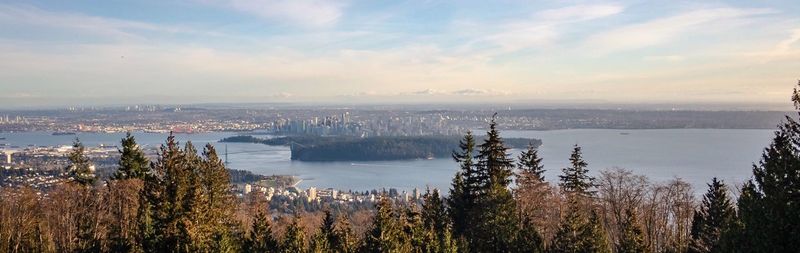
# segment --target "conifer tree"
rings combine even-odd
[[[318,244],[325,242],[323,245],[314,245],[331,252],[334,248],[333,245],[337,243],[338,240],[335,229],[336,221],[333,216],[330,210],[324,210],[324,217],[320,229],[319,233],[317,235],[323,238],[317,238],[316,237],[314,241]]]
[[[548,249],[549,252],[558,253],[600,252],[610,252],[610,248],[608,244],[606,235],[595,211],[590,211],[587,216],[586,211],[578,209],[580,206],[573,197],[567,211],[567,215],[561,223],[560,227]]]
[[[431,190],[429,188],[423,196],[422,217],[423,225],[429,230],[431,235],[433,235],[435,242],[431,242],[431,244],[435,244],[433,248],[433,252],[453,252],[455,249],[455,243],[452,238],[452,232],[449,225],[450,224],[444,203],[437,189]]]
[[[594,191],[589,190],[595,185],[593,183],[594,179],[588,175],[587,163],[583,160],[581,148],[576,144],[573,149],[572,153],[569,160],[571,166],[562,169],[564,175],[560,175],[560,183],[559,185],[563,191],[569,195],[575,195],[584,197],[593,195]]]
[[[514,243],[515,247],[514,251],[517,252],[532,252],[530,253],[544,252],[543,238],[539,233],[531,218],[527,217],[520,217],[520,228],[517,236]]]
[[[513,160],[509,158],[508,150],[499,134],[497,127],[495,114],[490,123],[486,138],[479,148],[476,167],[479,175],[483,175],[479,187],[479,195],[476,215],[480,222],[474,227],[477,235],[469,240],[470,246],[474,249],[482,252],[491,251],[507,252],[512,250],[518,227],[515,202],[512,194],[508,187],[511,182],[514,165]]]
[[[119,167],[117,171],[112,175],[112,179],[118,180],[135,178],[143,180],[150,168],[149,160],[139,146],[131,132],[127,132],[125,137],[121,141],[122,149],[117,151],[120,153]]]
[[[616,245],[616,253],[633,253],[646,252],[647,248],[644,239],[644,233],[638,222],[638,218],[636,212],[631,209],[626,209],[625,214],[625,220],[621,223],[622,231],[618,245]]]
[[[251,229],[248,238],[246,239],[244,248],[246,252],[253,253],[274,253],[278,251],[278,243],[272,234],[271,225],[268,216],[265,211],[259,210],[256,213],[252,222]]]
[[[73,143],[73,147],[68,155],[71,165],[68,170],[70,176],[74,181],[83,186],[91,186],[95,184],[96,178],[93,167],[89,159],[85,153],[85,147],[77,137]]]
[[[402,229],[402,224],[400,221],[400,217],[393,208],[389,198],[385,196],[382,196],[376,207],[376,214],[373,220],[371,227],[365,236],[363,245],[360,252],[401,252],[407,249],[405,243],[406,241],[405,234]]]
[[[517,184],[530,184],[545,181],[544,174],[545,170],[542,164],[542,158],[540,158],[538,154],[538,150],[531,144],[529,144],[526,149],[518,156],[517,166],[519,173]]]
[[[427,228],[424,223],[421,213],[414,203],[405,210],[403,228],[407,242],[405,247],[408,247],[409,252],[435,252],[439,246],[434,234],[433,230]]]
[[[297,215],[289,226],[286,231],[283,239],[281,243],[280,252],[285,253],[302,253],[306,251],[305,242],[305,234],[299,224],[300,217]]]
[[[459,144],[460,151],[454,151],[452,157],[461,167],[454,177],[450,194],[447,200],[449,213],[453,226],[453,233],[459,237],[471,237],[467,234],[472,232],[469,228],[473,227],[474,217],[471,213],[476,206],[476,201],[478,193],[477,186],[481,176],[477,174],[473,160],[475,149],[475,141],[472,133],[468,131]]]
[[[345,215],[340,215],[334,231],[335,236],[335,240],[331,242],[332,251],[339,253],[349,253],[357,251],[357,242],[351,225],[349,221]]]
[[[695,252],[699,253],[710,252],[720,252],[720,240],[724,232],[729,230],[734,221],[735,215],[735,210],[728,196],[727,188],[723,182],[713,178],[707,193],[705,194],[699,209],[695,211],[691,229],[691,241],[689,247],[689,252]]]
[[[790,116],[786,116],[784,121],[779,125],[771,143],[763,152],[760,162],[753,165],[753,178],[742,190],[738,205],[741,224],[739,242],[743,245],[749,246],[751,250],[744,250],[739,246],[740,252],[788,252],[796,250],[797,244],[800,240],[800,200],[800,167],[800,123]],[[794,90],[792,100],[797,111],[800,112],[800,93],[798,89],[800,81]]]

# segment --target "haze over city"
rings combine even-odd
[[[392,1],[388,2],[295,0],[289,1],[200,0],[194,1],[110,1],[88,2],[42,1],[4,1],[0,6],[0,105],[8,108],[149,103],[281,103],[525,103],[542,104],[605,103],[620,104],[752,104],[761,109],[790,109],[787,98],[800,70],[800,6],[793,1],[573,1]]]

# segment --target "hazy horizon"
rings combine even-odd
[[[71,2],[39,0],[0,2],[0,105],[4,108],[41,108],[141,104],[258,103],[335,104],[499,104],[573,107],[590,106],[684,106],[693,108],[783,110],[791,109],[789,96],[800,75],[800,6],[790,1],[721,1],[710,3],[687,1],[546,1],[534,3],[511,1],[485,3],[481,1],[411,1],[399,2],[284,0],[209,0],[109,2]]]

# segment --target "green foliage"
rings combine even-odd
[[[473,227],[475,217],[472,215],[474,207],[475,209],[478,191],[477,186],[483,176],[478,174],[473,161],[473,157],[475,152],[475,142],[471,132],[467,132],[459,144],[460,152],[452,151],[452,158],[460,165],[460,169],[453,178],[452,187],[447,201],[449,213],[453,228],[453,233],[458,237],[472,237],[469,235],[472,231],[468,229]]]
[[[559,185],[563,191],[569,195],[574,195],[586,197],[594,195],[595,192],[590,190],[594,185],[594,178],[589,176],[587,167],[588,163],[583,160],[581,148],[576,144],[573,149],[573,151],[569,159],[571,166],[562,169],[563,175],[559,175],[560,181]]]
[[[529,252],[533,253],[544,252],[544,240],[537,230],[537,229],[533,222],[530,218],[525,217],[521,219],[520,228],[514,243],[514,252]]]
[[[476,236],[468,239],[472,248],[481,252],[493,251],[498,252],[508,252],[512,250],[518,229],[518,225],[515,201],[511,192],[508,187],[511,182],[514,165],[501,138],[497,129],[494,117],[490,124],[487,137],[481,145],[477,157],[476,169],[482,180],[478,186],[478,198],[477,202],[478,208],[475,213],[479,223],[474,228]]]
[[[689,247],[689,252],[720,252],[720,242],[723,232],[730,230],[735,217],[735,211],[733,206],[727,193],[727,188],[724,183],[713,178],[707,193],[705,194],[699,209],[695,211],[691,229],[691,241]]]
[[[637,215],[635,211],[631,209],[626,209],[625,214],[625,220],[620,224],[622,228],[622,233],[620,237],[618,245],[616,245],[616,253],[633,253],[646,252],[647,250],[646,244],[644,240],[644,233],[641,227],[640,227]]]
[[[305,242],[305,234],[299,224],[300,217],[295,217],[292,222],[287,228],[285,233],[279,249],[281,253],[302,253],[306,251]]]
[[[126,137],[121,140],[122,149],[117,151],[120,153],[119,167],[117,171],[112,175],[112,179],[116,180],[131,179],[135,178],[144,180],[150,168],[149,160],[136,142],[134,137],[130,132],[126,132]]]
[[[330,242],[331,246],[332,252],[343,253],[348,253],[355,252],[358,248],[357,242],[351,225],[349,221],[346,216],[340,215],[334,231],[334,240]]]
[[[400,216],[393,207],[388,197],[383,196],[380,200],[376,207],[376,214],[373,220],[371,227],[365,236],[364,242],[361,248],[360,252],[405,252],[410,249],[407,244],[408,240],[403,230],[403,223]]]
[[[85,153],[85,147],[77,137],[73,143],[73,147],[69,154],[68,153],[68,158],[71,164],[68,170],[70,177],[76,182],[83,186],[90,186],[94,185],[96,181],[96,177],[93,170],[91,162]]]
[[[577,201],[572,200],[566,216],[562,221],[559,229],[548,250],[549,252],[560,253],[599,252],[610,252],[606,236],[598,217],[594,211],[589,211],[588,215],[585,210],[581,210]]]
[[[538,151],[534,145],[530,144],[518,157],[517,166],[520,176],[518,180],[517,184],[525,184],[533,181],[538,182],[544,182],[545,179],[543,175],[545,171],[542,162],[542,158],[539,158]]]
[[[250,232],[244,244],[244,251],[252,253],[273,253],[278,251],[278,241],[273,236],[270,221],[267,214],[264,211],[258,210],[255,215],[252,223]]]

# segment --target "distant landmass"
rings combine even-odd
[[[364,138],[340,136],[333,137],[313,136],[294,136],[263,139],[247,135],[224,138],[220,142],[258,143],[269,145],[291,146],[291,159],[301,161],[372,161],[446,158],[451,156],[451,152],[458,148],[460,136],[438,136],[392,137],[370,137]],[[520,149],[532,145],[536,148],[542,144],[541,140],[524,138],[506,138],[504,143],[510,148]],[[483,136],[478,136],[475,140],[482,140]]]

